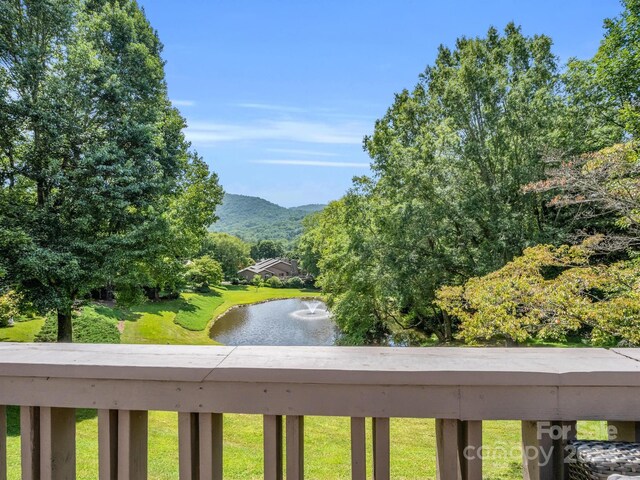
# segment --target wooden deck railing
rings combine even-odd
[[[273,479],[302,479],[304,468],[304,415],[351,416],[351,458],[353,479],[366,478],[365,419],[373,419],[373,469],[376,480],[390,477],[390,417],[436,418],[438,477],[443,480],[481,479],[482,465],[477,456],[465,454],[482,445],[482,420],[521,420],[524,450],[555,447],[553,458],[547,465],[527,457],[523,461],[524,479],[563,479],[562,443],[575,432],[575,420],[589,419],[613,421],[623,437],[635,439],[640,412],[640,350],[562,349],[387,348],[293,347],[218,347],[106,345],[0,344],[0,405],[20,405],[22,478],[26,479],[75,479],[75,408],[98,408],[99,475],[102,480],[147,478],[147,411],[152,410],[178,411],[180,479],[222,479],[223,413],[260,414],[264,420],[264,478]],[[0,480],[6,477],[6,424],[4,408],[0,406]],[[557,437],[562,428],[568,435]],[[286,466],[282,461],[286,447]]]

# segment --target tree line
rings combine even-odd
[[[492,27],[483,38],[460,37],[453,47],[440,46],[435,63],[426,68],[413,89],[399,92],[384,117],[376,122],[373,134],[363,140],[371,160],[372,176],[355,178],[347,195],[306,220],[300,247],[304,267],[319,275],[318,282],[343,333],[342,342],[353,344],[386,342],[392,333],[424,342],[435,336],[439,341],[508,342],[580,335],[592,342],[639,342],[640,310],[640,274],[637,260],[640,172],[637,138],[640,126],[640,0],[625,0],[620,16],[605,21],[605,34],[595,58],[559,64],[550,38],[544,35],[524,36],[520,27],[509,23],[502,32]]]

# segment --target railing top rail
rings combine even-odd
[[[380,385],[433,385],[584,386],[640,386],[640,349],[610,349],[585,348],[571,349],[541,348],[466,348],[450,347],[428,348],[338,347],[248,347],[140,345],[52,344],[32,344],[0,343],[0,377],[71,378],[195,382],[245,382]]]

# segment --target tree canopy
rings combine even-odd
[[[183,136],[184,120],[168,100],[160,41],[135,0],[62,0],[55,2],[38,0],[0,3],[0,264],[6,273],[2,281],[13,287],[40,312],[57,311],[59,340],[71,340],[71,310],[75,301],[94,289],[110,283],[125,299],[161,269],[160,264],[171,263],[192,245],[196,247],[207,226],[215,219],[214,210],[222,195],[216,179],[197,155],[193,154]]]
[[[252,263],[250,256],[251,245],[243,241],[239,238],[225,233],[209,233],[204,240],[201,247],[201,255],[209,255],[221,264],[226,279],[233,279],[237,277],[237,272]]]

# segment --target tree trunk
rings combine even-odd
[[[444,311],[442,311],[442,315],[444,324],[444,332],[445,342],[449,343],[452,339],[452,321],[449,315]]]
[[[72,318],[71,307],[66,307],[64,308],[59,308],[57,311],[57,316],[58,330],[57,339],[58,343],[72,343]]]

